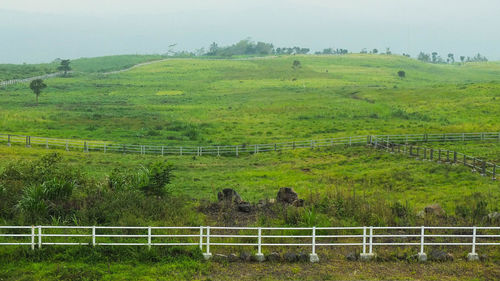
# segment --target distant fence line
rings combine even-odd
[[[500,141],[500,132],[482,132],[480,133],[460,133],[426,134],[388,135],[371,135],[344,137],[316,140],[296,141],[266,144],[257,144],[198,146],[143,145],[135,144],[119,144],[111,142],[68,139],[63,139],[18,135],[0,134],[0,143],[5,143],[9,146],[16,144],[28,147],[35,146],[49,148],[58,148],[77,151],[88,152],[96,151],[106,153],[110,152],[119,153],[129,153],[159,155],[192,155],[201,156],[205,155],[228,156],[238,156],[241,154],[256,154],[264,152],[292,150],[302,148],[313,148],[327,147],[337,145],[356,145],[382,143],[398,143],[445,142],[496,140]]]
[[[64,75],[64,72],[55,72],[57,73],[52,73],[38,76],[21,79],[15,79],[4,81],[0,81],[0,86],[5,86],[20,83],[25,83],[30,82],[36,79],[45,79],[59,76]],[[68,72],[66,73],[70,73],[72,72]]]
[[[359,247],[361,251],[361,258],[369,259],[375,256],[374,247],[387,246],[411,246],[419,248],[418,256],[421,261],[425,261],[427,257],[424,250],[426,246],[471,246],[471,251],[468,256],[469,260],[477,260],[476,247],[500,246],[500,227],[453,227],[431,226],[375,227],[371,226],[351,227],[228,227],[206,226],[180,227],[166,227],[86,226],[0,226],[0,246],[30,246],[32,250],[39,249],[47,245],[72,246],[77,245],[100,246],[145,246],[149,248],[156,246],[198,246],[204,253],[206,260],[212,257],[211,247],[223,247],[223,246],[252,248],[257,250],[256,258],[260,261],[264,261],[263,247],[275,248],[305,247],[310,248],[310,262],[320,261],[315,251],[317,247]]]
[[[409,156],[424,160],[433,161],[441,163],[457,164],[472,168],[472,172],[478,172],[483,176],[491,175],[492,179],[496,180],[497,171],[500,169],[500,166],[482,159],[455,151],[425,147],[421,147],[412,145],[387,142],[388,141],[378,141],[371,143],[375,148],[385,150],[392,153],[400,153],[409,155]]]

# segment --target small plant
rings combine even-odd
[[[401,70],[399,71],[398,72],[398,76],[402,79],[406,77],[406,75],[405,71]]]
[[[294,70],[300,68],[301,68],[301,62],[297,60],[294,60],[292,66],[292,67]]]

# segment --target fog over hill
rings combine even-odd
[[[498,16],[500,1],[492,0],[467,1],[463,0],[447,1],[416,0],[402,1],[398,0],[304,1],[292,0],[262,1],[197,0],[175,1],[145,0],[140,2],[127,0],[75,1],[50,0],[45,1],[19,0],[0,4],[0,63],[47,62],[59,57],[72,58],[130,53],[166,53],[170,44],[177,44],[176,50],[192,50],[207,46],[214,41],[223,46],[247,37],[260,41],[271,42],[277,47],[297,45],[310,48],[314,51],[329,47],[346,49],[357,53],[363,48],[384,50],[388,46],[395,53],[409,53],[414,57],[421,51],[431,52],[436,51],[445,56],[450,52],[456,55],[472,56],[479,52],[492,60],[500,59],[499,40],[496,35],[500,20]]]

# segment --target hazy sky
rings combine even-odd
[[[494,60],[500,59],[500,0],[291,0],[140,0],[0,0],[0,63],[48,62],[56,58],[72,58],[130,53],[166,53],[168,45],[177,43],[177,50],[185,49],[190,50],[207,46],[214,41],[224,45],[249,37],[257,41],[273,42],[275,46],[290,46],[297,45],[317,50],[329,47],[345,48],[357,53],[363,48],[384,50],[387,46],[397,53],[407,52],[414,56],[420,51],[437,51],[444,56],[450,52],[460,55],[471,56],[479,52]]]

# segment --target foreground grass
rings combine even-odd
[[[104,263],[90,264],[78,262],[56,262],[52,263],[46,262],[27,263],[19,262],[4,264],[0,270],[0,280],[236,280],[379,280],[496,280],[500,275],[500,265],[494,262],[480,263],[470,263],[463,261],[440,263],[428,263],[424,264],[401,262],[368,263],[352,262],[337,259],[336,260],[323,261],[318,264],[262,263],[225,263],[193,261],[180,261],[158,264],[114,263]]]

